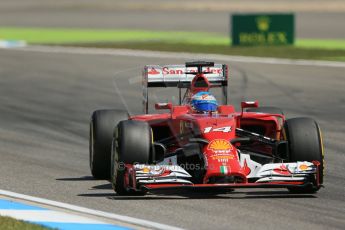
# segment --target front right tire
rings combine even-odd
[[[323,183],[324,169],[324,158],[322,138],[321,131],[317,122],[310,118],[294,118],[286,120],[284,127],[286,138],[288,142],[289,152],[289,158],[290,162],[304,161],[308,161],[310,162],[315,160],[320,162],[319,171],[319,181],[321,185]],[[314,193],[318,191],[320,187],[316,187],[311,185],[306,187],[293,187],[289,188],[289,191],[295,193]]]

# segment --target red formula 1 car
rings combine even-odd
[[[143,194],[148,191],[167,189],[173,190],[182,189],[211,189],[230,190],[241,188],[287,188],[290,192],[314,193],[322,186],[324,162],[323,147],[320,128],[314,120],[309,118],[297,118],[287,119],[278,107],[259,107],[257,102],[241,102],[241,111],[236,112],[233,106],[227,104],[228,66],[209,62],[188,62],[184,65],[145,66],[143,77],[144,103],[144,115],[128,116],[127,111],[109,110],[98,110],[93,113],[90,126],[90,166],[93,177],[100,179],[109,179],[118,195]],[[155,103],[155,110],[167,110],[167,113],[148,114],[148,91],[149,87],[179,87],[179,104],[163,103]],[[207,92],[211,89],[220,89],[224,105],[218,105],[217,110],[198,114],[190,104],[192,96],[201,91]],[[185,90],[184,97],[181,93]]]

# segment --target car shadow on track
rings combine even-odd
[[[91,176],[82,176],[84,177],[70,178],[56,178],[56,180],[61,181],[87,181],[96,180]]]
[[[122,196],[117,195],[113,192],[112,187],[110,183],[98,185],[91,187],[91,191],[97,191],[97,193],[92,193],[78,194],[78,196],[87,197],[104,197],[111,200],[153,200],[176,199],[282,199],[286,198],[290,199],[307,198],[318,198],[313,194],[293,194],[283,190],[273,190],[261,191],[263,190],[248,191],[234,190],[236,191],[222,190],[216,190],[210,191],[206,190],[200,191],[181,190],[177,191],[171,190],[159,191],[152,193],[148,193],[144,196],[140,195]],[[111,192],[99,193],[102,190],[111,190]]]

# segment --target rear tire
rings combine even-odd
[[[126,120],[119,123],[115,131],[114,136],[112,147],[111,172],[111,181],[113,188],[118,195],[143,195],[147,192],[140,191],[128,190],[125,186],[125,176],[126,171],[125,164],[133,164],[137,163],[142,164],[148,164],[152,162],[152,132],[151,128],[148,123],[141,121],[130,120]]]
[[[111,145],[113,137],[114,129],[118,123],[122,120],[128,119],[128,113],[124,111],[116,110],[95,110],[92,115],[90,125],[89,151],[89,157],[90,169],[92,174],[94,178],[99,179],[110,179],[110,168],[111,164],[110,160],[111,156]]]
[[[324,167],[324,159],[322,137],[321,132],[319,126],[316,121],[310,118],[295,118],[286,120],[284,127],[286,137],[288,141],[289,151],[289,159],[291,162],[302,161],[308,161],[310,162],[316,160],[320,162],[319,173],[320,176],[319,179],[321,185],[323,183]],[[289,188],[289,191],[295,193],[314,193],[318,191],[320,187],[311,186],[306,187],[297,187]]]

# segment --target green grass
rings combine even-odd
[[[264,57],[273,57],[295,59],[326,60],[337,61],[345,61],[345,50],[335,50],[302,48],[291,46],[281,46],[275,47],[273,46],[269,47],[265,46],[251,47],[234,47],[222,45],[201,45],[197,44],[175,43],[153,42],[132,42],[128,43],[97,43],[71,44],[86,47],[111,48],[122,48],[146,50],[153,50],[166,51],[179,52],[202,53],[222,54],[229,55],[251,56]]]
[[[39,225],[33,224],[18,220],[8,217],[1,217],[0,215],[0,229],[3,230],[46,230],[51,229]]]
[[[20,40],[24,40],[32,44],[62,44],[71,43],[94,42],[124,42],[139,41],[139,42],[148,41],[183,42],[190,43],[196,42],[199,44],[223,44],[221,45],[229,44],[229,39],[215,34],[196,32],[162,31],[129,30],[95,30],[85,29],[45,28],[0,28],[0,39]]]
[[[183,52],[209,53],[233,55],[255,56],[289,58],[306,59],[329,60],[345,61],[345,40],[317,39],[297,39],[295,46],[285,46],[237,47],[230,47],[231,42],[228,37],[212,33],[171,31],[124,30],[108,30],[86,29],[48,28],[24,28],[0,27],[0,39],[15,40],[24,40],[30,44],[68,45],[83,46],[138,49]]]
[[[305,48],[310,48],[329,49],[344,49],[345,51],[345,38],[344,40],[334,39],[297,39],[296,43],[296,47]]]

